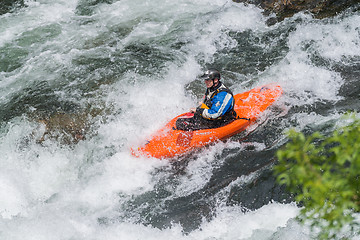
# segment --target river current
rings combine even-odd
[[[102,239],[113,240],[152,239],[222,240],[235,239],[313,239],[308,226],[299,225],[295,219],[300,209],[283,187],[276,184],[271,168],[276,163],[275,152],[286,143],[286,131],[292,128],[308,133],[319,131],[326,135],[338,126],[345,124],[342,115],[348,111],[359,111],[360,76],[360,12],[355,9],[349,9],[335,17],[319,20],[302,12],[270,27],[266,25],[267,17],[256,7],[225,0],[172,1],[162,0],[41,0],[33,1],[29,0],[26,7],[0,16],[0,240],[44,239],[61,240]],[[223,82],[236,93],[245,91],[263,84],[275,82],[282,86],[284,94],[274,107],[267,111],[255,127],[224,142],[220,142],[173,162],[149,158],[135,158],[130,153],[130,147],[141,144],[151,134],[175,116],[196,105],[206,88],[198,77],[208,66],[221,70]],[[73,128],[79,128],[85,138],[73,140]],[[63,126],[67,120],[71,126]]]

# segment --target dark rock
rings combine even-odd
[[[322,18],[334,16],[340,12],[352,6],[358,6],[360,2],[359,0],[232,0],[235,2],[239,2],[253,4],[258,6],[264,9],[264,14],[268,15],[272,13],[276,13],[276,19],[270,19],[268,24],[273,24],[278,21],[281,21],[285,18],[293,16],[296,12],[307,11],[314,15],[317,18]]]

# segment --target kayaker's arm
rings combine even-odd
[[[231,94],[230,94],[226,92],[220,92],[214,97],[212,101],[212,105],[210,109],[206,109],[202,108],[200,110],[202,117],[213,120],[217,119],[227,112],[232,106],[234,100]]]
[[[204,101],[204,100],[198,103],[198,107],[196,108],[191,108],[190,111],[192,113],[194,113],[198,111],[198,109],[205,108],[209,108],[205,105]],[[206,97],[202,98],[205,99],[205,98]]]

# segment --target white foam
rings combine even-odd
[[[358,17],[354,16],[344,21],[339,21],[332,24],[325,24],[321,22],[316,22],[298,26],[295,31],[291,33],[288,41],[289,51],[285,58],[278,63],[267,70],[264,75],[265,82],[272,82],[275,80],[282,85],[286,96],[293,95],[285,101],[295,105],[313,104],[314,102],[326,100],[335,102],[341,99],[338,93],[344,81],[339,73],[333,70],[330,65],[325,65],[314,63],[312,58],[313,54],[318,54],[325,59],[339,61],[353,56],[358,54],[358,48],[355,47],[359,41],[354,24],[353,20]],[[333,30],[341,32],[343,28],[347,29],[337,35],[332,33]],[[354,49],[354,51],[349,51],[349,49]]]
[[[1,176],[0,174],[0,216],[3,218],[10,218],[24,212],[28,207],[27,203],[26,196],[24,196],[22,192],[23,188],[17,184],[15,179],[10,176],[6,176],[3,171]]]
[[[320,22],[316,23],[311,23],[297,28],[297,29],[291,36],[289,40],[289,46],[294,49],[304,48],[307,43],[310,43],[312,46],[311,50],[316,52],[326,58],[336,61],[344,60],[343,58],[358,56],[360,55],[360,50],[359,46],[360,42],[359,36],[358,23],[360,20],[360,16],[355,15],[343,20],[336,18],[333,23],[327,23],[325,24]]]
[[[224,207],[218,210],[216,219],[208,223],[203,223],[202,230],[192,234],[200,239],[207,239],[211,238],[218,239],[253,239],[252,236],[256,234],[257,231],[261,231],[263,238],[269,237],[281,227],[285,227],[289,219],[295,217],[298,213],[299,209],[295,206],[288,204],[271,203],[255,211],[244,213],[241,207],[236,206],[234,207]]]

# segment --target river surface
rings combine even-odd
[[[299,224],[294,220],[300,209],[283,187],[276,184],[271,170],[276,161],[275,152],[287,142],[285,131],[295,128],[308,134],[317,131],[327,134],[340,125],[344,125],[343,113],[354,110],[359,112],[360,76],[360,12],[351,9],[333,18],[319,20],[301,13],[272,26],[267,26],[260,9],[226,0],[171,1],[163,0],[32,0],[26,1],[27,7],[0,16],[0,239],[9,240],[74,240],[105,239],[109,240],[156,239],[216,240],[241,239],[313,239],[308,226]],[[284,93],[277,103],[262,116],[255,127],[224,142],[220,142],[173,162],[163,160],[132,157],[129,149],[144,142],[148,136],[174,117],[196,105],[206,88],[198,77],[208,66],[221,70],[223,82],[236,94],[264,84],[275,82],[282,86]],[[73,129],[64,129],[64,122],[69,120],[86,138],[73,140]]]

